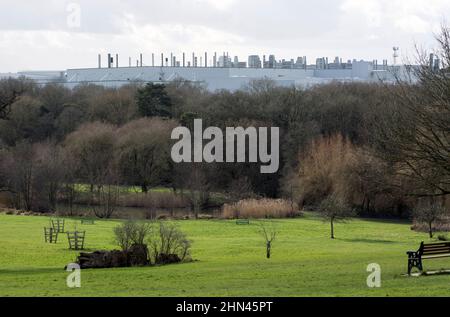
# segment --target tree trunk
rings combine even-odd
[[[267,259],[270,259],[271,255],[271,242],[267,242]]]
[[[335,239],[334,232],[334,219],[331,219],[331,239]]]
[[[429,234],[431,240],[433,237],[433,233],[432,222],[430,222],[429,225]]]

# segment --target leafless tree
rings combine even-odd
[[[431,60],[426,52],[418,50],[418,61],[420,66],[416,68],[411,68],[412,77],[418,79],[417,84],[399,80],[394,87],[389,87],[391,94],[386,97],[386,105],[374,119],[374,132],[375,144],[381,156],[395,166],[400,175],[409,179],[415,186],[411,195],[420,197],[435,196],[445,196],[450,194],[450,92],[450,27],[443,26],[441,34],[436,37],[440,46],[435,55],[440,57],[441,64],[439,68],[435,67],[435,60]]]
[[[22,143],[8,150],[5,154],[2,161],[2,173],[5,178],[4,183],[5,190],[12,194],[15,208],[36,211],[56,211],[57,194],[61,178],[58,150],[52,144],[46,143],[42,144],[38,143],[34,144]]]
[[[434,225],[441,222],[445,221],[448,214],[445,207],[441,204],[433,201],[429,202],[420,202],[413,212],[413,217],[416,222],[424,224],[427,226],[430,238],[433,238],[434,234]]]
[[[77,175],[89,185],[92,193],[95,185],[102,185],[101,182],[108,178],[116,178],[118,175],[111,175],[112,164],[115,163],[115,155],[116,136],[114,127],[97,122],[83,125],[76,131],[69,135],[65,141],[65,150],[73,156],[77,161]]]
[[[77,174],[77,166],[78,162],[76,158],[72,156],[71,152],[66,150],[62,150],[61,157],[61,164],[64,168],[61,169],[62,176],[60,190],[62,200],[68,205],[69,211],[69,216],[74,216],[74,206],[77,199],[81,194],[77,188],[79,178]]]
[[[119,202],[121,194],[121,189],[118,182],[119,178],[116,170],[111,165],[107,175],[104,175],[104,177],[96,180],[96,184],[93,188],[93,191],[90,193],[91,197],[91,207],[93,212],[96,217],[100,218],[107,219],[111,218],[114,213],[119,205]]]
[[[199,163],[192,164],[180,164],[175,168],[176,178],[179,184],[176,186],[182,189],[182,194],[185,192],[190,202],[196,219],[198,219],[200,213],[203,205],[207,203],[210,197],[211,187],[211,181],[208,174],[208,168],[212,167],[206,165],[208,164]]]
[[[261,221],[258,224],[260,233],[265,240],[266,250],[266,255],[267,259],[271,259],[271,255],[272,245],[276,238],[278,233],[275,225],[273,221],[270,221],[270,225],[267,224],[267,222]]]
[[[344,203],[342,198],[340,198],[337,194],[333,193],[325,199],[323,200],[318,209],[321,216],[326,220],[330,222],[330,227],[331,239],[335,239],[335,235],[334,224],[340,221],[345,221],[349,217],[353,215],[353,210]]]
[[[147,193],[152,186],[161,185],[162,180],[169,177],[167,175],[170,169],[170,134],[176,123],[171,120],[164,120],[157,118],[145,118],[139,120],[133,121],[118,130],[117,153],[120,172],[123,180],[130,184],[141,186],[143,192]]]

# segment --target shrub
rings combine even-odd
[[[152,234],[149,239],[151,261],[158,265],[182,262],[190,258],[190,251],[191,243],[187,238],[187,237],[176,225],[160,221],[158,229],[152,230]]]
[[[299,175],[299,188],[300,200],[307,205],[318,205],[327,197],[342,187],[342,179],[349,165],[351,165],[355,150],[354,146],[346,139],[340,135],[336,135],[328,138],[320,138],[313,141],[308,150],[300,159],[301,165]]]
[[[115,242],[121,247],[123,251],[127,251],[135,245],[144,245],[146,240],[152,229],[148,223],[139,223],[132,221],[128,221],[114,228]]]
[[[270,199],[249,199],[245,200],[242,200],[236,203],[223,205],[223,217],[228,219],[239,218],[254,218],[258,219],[265,218],[281,218],[294,217],[299,215],[298,207],[295,203],[293,209],[291,202],[281,199],[276,200]]]

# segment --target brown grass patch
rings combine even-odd
[[[297,205],[294,203],[293,207],[289,201],[280,199],[276,200],[270,199],[246,199],[233,204],[224,204],[222,216],[227,219],[246,218],[262,219],[263,218],[287,218],[299,216],[301,214]]]

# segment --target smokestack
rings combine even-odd
[[[116,68],[119,68],[119,56],[120,55],[116,54]]]
[[[195,67],[196,67],[195,58],[195,53],[193,53],[192,56],[192,66]]]
[[[155,57],[153,52],[152,54],[152,67],[156,66],[155,65]]]
[[[143,67],[143,55],[141,52],[140,57],[140,67]]]
[[[182,64],[184,68],[186,66],[185,61],[186,61],[185,58],[185,53],[183,53],[183,64]]]
[[[164,55],[165,54],[161,53],[161,67],[164,67]]]
[[[208,55],[206,51],[205,54],[205,67],[208,67]]]
[[[112,60],[111,55],[109,52],[108,57],[108,64],[107,62],[108,68],[111,68],[111,58]]]
[[[173,53],[171,53],[170,58],[170,66],[173,67],[174,66],[173,59]]]
[[[101,65],[101,54],[99,54],[98,57],[98,68],[101,69],[102,68]]]

